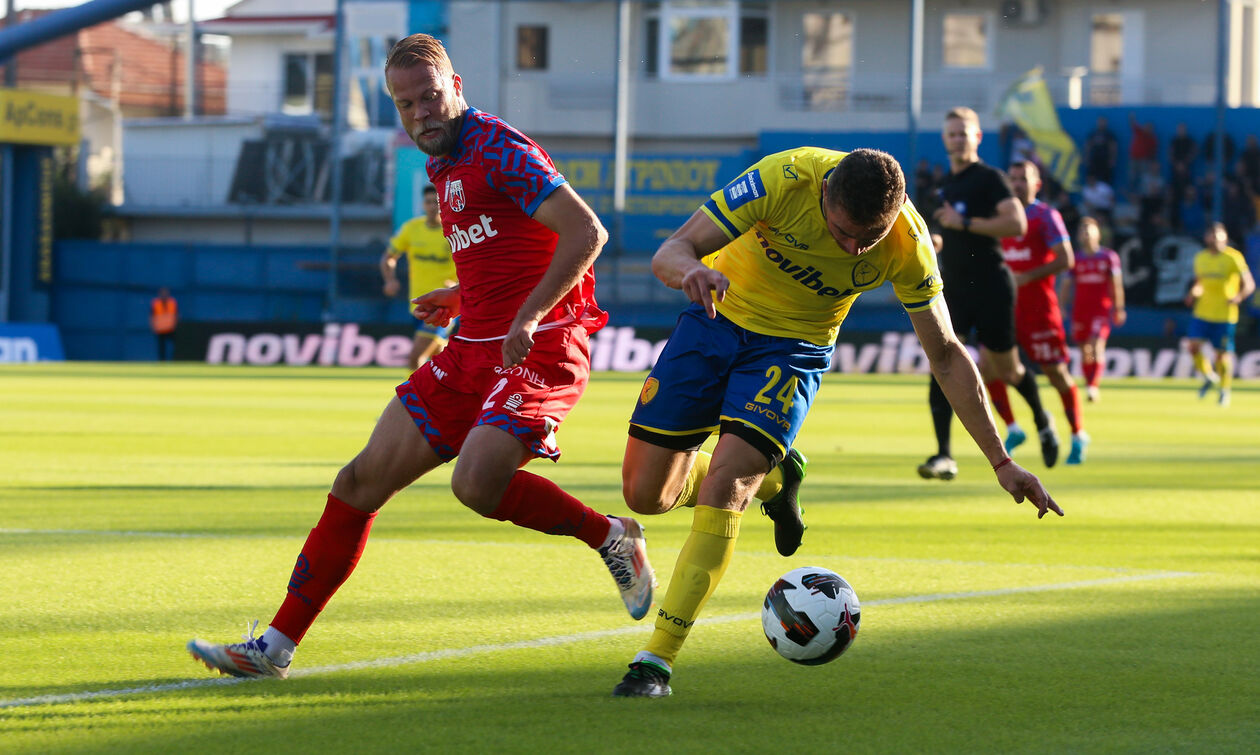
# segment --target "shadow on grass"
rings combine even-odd
[[[1260,726],[1260,650],[1253,632],[1260,596],[1237,590],[1208,593],[1184,587],[1161,591],[1140,609],[1082,618],[1053,609],[1074,600],[1106,599],[1105,592],[1052,593],[967,603],[976,612],[1006,618],[1022,607],[1045,608],[1053,623],[1018,622],[998,628],[963,630],[897,621],[902,611],[932,611],[933,618],[951,615],[928,606],[867,608],[860,640],[847,655],[827,667],[805,668],[783,662],[765,646],[755,622],[698,626],[674,678],[675,696],[665,700],[618,700],[609,696],[640,638],[599,640],[609,648],[567,647],[523,650],[269,682],[7,711],[10,753],[50,746],[60,750],[395,752],[753,752],[837,750],[864,752],[1252,752]]]

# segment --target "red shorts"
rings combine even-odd
[[[419,368],[395,391],[434,451],[445,461],[457,457],[470,430],[477,425],[493,425],[518,438],[534,456],[555,460],[561,455],[553,433],[583,393],[590,376],[588,333],[580,324],[535,332],[534,344],[524,363],[505,370],[502,366],[502,340],[472,342],[454,338],[444,351]]]
[[[1072,322],[1072,340],[1078,344],[1097,339],[1108,339],[1111,328],[1111,317],[1107,314],[1092,314],[1077,318],[1074,314]]]
[[[1032,361],[1039,364],[1063,363],[1068,361],[1068,354],[1065,329],[1057,309],[1048,309],[1030,307],[1024,308],[1017,307],[1016,316],[1016,334],[1018,343]]]

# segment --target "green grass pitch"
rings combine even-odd
[[[198,365],[38,364],[0,369],[0,752],[824,752],[1255,752],[1260,739],[1260,389],[1240,383],[1229,410],[1198,399],[1186,380],[1104,382],[1102,404],[1084,406],[1093,442],[1086,465],[1044,470],[1031,441],[1015,458],[1042,477],[1068,516],[1041,519],[1006,496],[960,426],[954,425],[961,477],[950,483],[919,480],[913,469],[933,449],[924,378],[829,375],[798,444],[812,459],[803,492],[809,530],[795,558],[776,556],[769,521],[750,507],[733,562],[678,660],[669,700],[622,700],[609,695],[651,624],[630,622],[599,559],[582,545],[477,517],[452,499],[444,467],[383,508],[362,563],[303,642],[290,680],[220,683],[183,651],[189,637],[235,641],[249,619],[269,620],[280,600],[294,559],[339,466],[359,449],[402,374],[388,370],[218,368]],[[811,563],[843,573],[863,600],[862,630],[850,652],[830,665],[806,669],[779,659],[763,638],[758,616],[764,592],[781,572]],[[625,514],[619,485],[625,423],[643,376],[600,374],[562,430],[563,461],[530,465],[600,510]],[[664,584],[690,525],[689,511],[647,519],[649,552]],[[1044,398],[1064,426],[1056,394],[1043,386]]]

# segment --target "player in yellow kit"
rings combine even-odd
[[[642,514],[660,514],[679,506],[694,505],[693,523],[658,611],[653,635],[613,693],[617,697],[660,697],[670,694],[669,680],[676,656],[731,559],[743,511],[753,497],[765,500],[779,483],[769,474],[787,457],[829,363],[839,328],[857,295],[889,281],[907,313],[945,394],[993,467],[1000,485],[1018,501],[1030,498],[1041,516],[1050,511],[1063,514],[1037,478],[1010,461],[991,417],[976,366],[955,334],[942,300],[936,257],[925,223],[906,198],[903,173],[892,156],[870,149],[849,153],[806,147],[767,156],[717,193],[658,249],[652,270],[667,286],[682,289],[694,304],[685,310],[643,389],[632,417],[623,470],[623,493],[630,509]],[[711,458],[697,450],[715,429],[720,436]],[[709,267],[700,261],[716,251]]]
[[[1229,405],[1234,363],[1234,335],[1239,316],[1239,304],[1247,299],[1255,289],[1255,283],[1243,256],[1239,251],[1227,246],[1228,238],[1224,224],[1212,223],[1205,234],[1206,247],[1197,254],[1194,260],[1195,281],[1186,298],[1186,305],[1193,307],[1193,317],[1189,327],[1187,343],[1197,369],[1205,379],[1198,393],[1201,399],[1214,387],[1219,387],[1219,405]],[[1215,370],[1209,364],[1202,348],[1205,342],[1211,344],[1217,355]]]
[[[444,235],[439,216],[436,189],[431,184],[424,187],[423,200],[425,215],[408,221],[401,226],[382,255],[380,265],[386,297],[395,297],[400,288],[396,270],[398,258],[405,254],[407,258],[409,281],[409,298],[414,299],[437,289],[453,286],[456,281],[456,271],[450,247]],[[441,327],[417,322],[408,368],[412,371],[444,348],[453,326]]]

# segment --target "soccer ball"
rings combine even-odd
[[[860,603],[852,587],[837,573],[821,567],[801,567],[784,574],[769,590],[763,603],[762,618],[764,633],[771,646],[784,658],[805,665],[820,665],[836,659],[853,643],[860,625]]]

